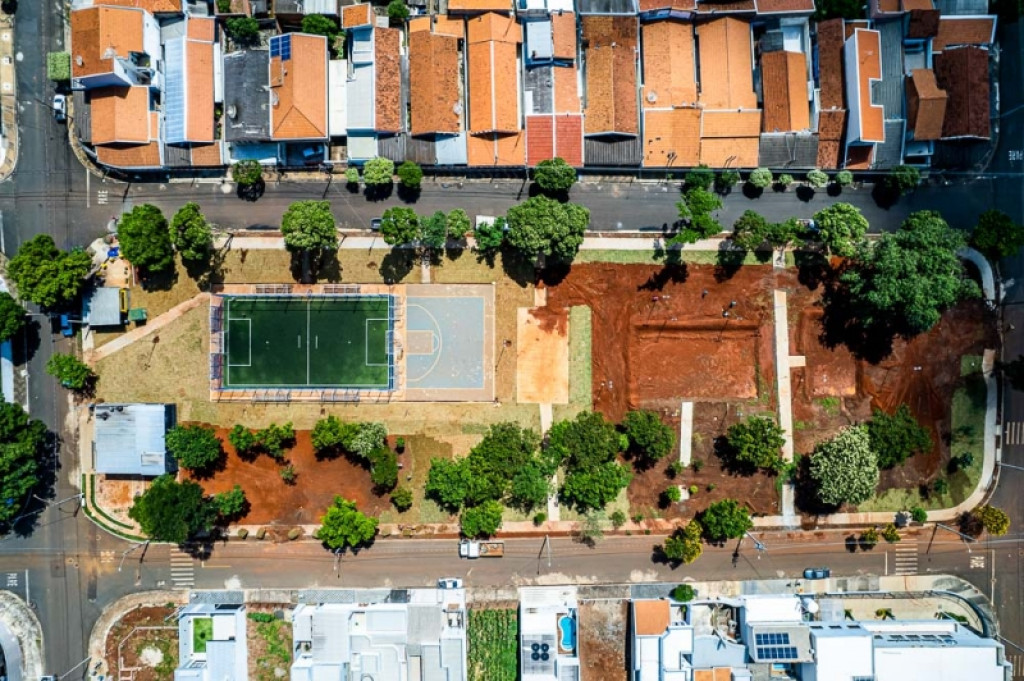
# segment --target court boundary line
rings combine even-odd
[[[230,360],[230,345],[225,343],[229,360],[226,364],[229,368],[234,367],[243,368],[252,366],[252,328],[251,319],[243,318],[233,318],[229,317],[227,320],[227,328],[225,332],[226,340],[230,340],[229,332],[232,323],[241,322],[248,322],[248,341],[248,362],[244,364],[242,363],[232,363]]]
[[[385,332],[384,337],[386,358],[391,357],[394,353],[388,353],[388,335],[391,334],[391,342],[393,343],[394,339],[393,332],[391,328],[391,320],[387,318],[366,318],[364,321],[364,366],[371,367],[391,367],[393,364],[393,359],[384,363],[373,363],[369,361],[369,351],[370,347],[369,334],[370,322],[385,322]]]

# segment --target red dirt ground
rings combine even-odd
[[[359,511],[375,515],[388,506],[388,496],[375,496],[368,470],[353,463],[343,456],[317,461],[308,431],[296,431],[296,445],[285,454],[286,461],[295,467],[297,478],[295,484],[288,485],[280,478],[279,470],[287,464],[261,454],[252,460],[240,458],[227,439],[228,429],[220,428],[215,432],[222,441],[226,454],[224,467],[207,479],[193,477],[209,495],[230,490],[236,482],[242,486],[250,503],[250,512],[236,522],[249,525],[280,523],[292,525],[316,523],[336,494],[356,502]]]

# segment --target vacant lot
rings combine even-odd
[[[112,626],[108,634],[105,647],[107,668],[113,678],[126,678],[130,675],[138,681],[171,681],[178,663],[178,630],[176,621],[168,622],[164,620],[175,612],[175,607],[141,607],[129,612]]]
[[[624,600],[581,602],[578,613],[579,623],[581,676],[583,681],[627,681],[626,656],[628,609],[628,601]]]

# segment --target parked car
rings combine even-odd
[[[438,580],[438,588],[443,589],[459,589],[463,587],[463,582],[461,579],[453,578],[443,578]]]
[[[52,105],[55,119],[59,122],[64,122],[67,117],[67,104],[65,95],[61,94],[55,94],[53,98]]]
[[[806,568],[803,573],[804,579],[813,580],[826,579],[830,578],[830,569],[826,567],[821,567],[819,568]]]
[[[799,226],[807,233],[816,234],[818,231],[818,227],[813,219],[797,219],[796,221]]]
[[[370,227],[372,231],[379,232],[381,228],[382,220],[381,218],[373,218],[370,222]]]

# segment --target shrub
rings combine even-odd
[[[288,531],[287,538],[292,541],[297,539],[301,536],[303,532],[301,528],[294,528]]]
[[[217,6],[217,11],[220,13],[231,13],[231,0],[217,0],[216,4]]]
[[[914,522],[922,523],[926,521],[928,517],[927,511],[920,507],[915,507],[911,509],[911,516]]]
[[[684,181],[687,189],[698,188],[705,190],[709,189],[715,181],[715,175],[707,165],[701,164],[686,173]]]
[[[681,584],[674,588],[671,595],[672,595],[673,600],[683,603],[691,601],[696,596],[695,591],[691,585],[687,584]]]
[[[542,160],[533,171],[534,180],[543,191],[556,194],[568,192],[576,181],[577,177],[576,170],[561,158],[557,157],[553,159]]]
[[[695,459],[691,461],[691,469],[696,473],[700,472],[704,466],[704,461],[700,459]]]
[[[270,613],[249,613],[248,616],[249,619],[255,622],[265,624],[274,622],[276,618]]]
[[[807,173],[806,179],[808,184],[815,189],[819,189],[827,186],[829,179],[828,175],[825,172],[815,169]]]
[[[740,174],[734,170],[727,170],[719,173],[716,177],[714,183],[715,191],[721,194],[729,192],[741,179]]]
[[[385,158],[377,157],[367,161],[363,167],[363,180],[366,185],[373,187],[390,185],[393,183],[394,167],[393,161]]]
[[[412,161],[406,161],[397,168],[397,174],[402,185],[408,189],[416,190],[420,188],[422,184],[423,172],[420,166]]]
[[[1008,515],[1000,509],[987,504],[974,510],[973,514],[988,533],[994,536],[1001,536],[1006,534],[1010,526],[1010,520]]]
[[[255,18],[244,16],[246,17],[236,17],[228,19],[225,24],[225,29],[229,37],[237,43],[244,45],[250,45],[255,43],[258,39],[260,32],[259,22]]]
[[[932,490],[937,494],[942,495],[946,494],[948,491],[948,484],[947,480],[943,478],[938,478],[940,479],[936,479],[932,486]]]
[[[57,82],[69,81],[71,77],[71,57],[69,52],[51,52],[47,54],[47,73],[48,79]]]
[[[788,187],[794,183],[794,178],[791,174],[783,173],[777,178],[776,183],[783,187]]]
[[[373,451],[369,456],[371,480],[379,490],[389,491],[397,485],[398,471],[397,457],[390,449],[381,448]]]
[[[413,494],[408,488],[400,486],[394,489],[391,493],[391,501],[392,503],[398,511],[403,512],[411,508],[413,501]]]
[[[282,480],[287,484],[292,484],[296,481],[297,475],[294,466],[289,464],[279,470],[279,474]]]
[[[252,160],[239,161],[232,165],[231,171],[233,181],[243,187],[251,186],[259,182],[262,177],[262,166],[258,161]]]
[[[862,549],[867,550],[878,544],[879,538],[879,534],[875,528],[869,528],[862,533],[859,538],[859,543]]]
[[[547,516],[546,512],[537,512],[533,517],[532,521],[535,526],[539,526],[543,524],[547,521]]]
[[[884,180],[884,186],[892,192],[904,195],[913,190],[918,184],[920,180],[920,174],[917,168],[903,165],[899,165],[892,168]]]
[[[666,470],[666,474],[668,478],[673,479],[680,476],[684,469],[682,463],[678,461],[674,461],[667,466]]]
[[[396,450],[400,453],[404,452],[406,446],[406,442],[404,437],[397,437],[395,445]]]
[[[853,182],[853,173],[848,170],[841,170],[835,174],[834,179],[835,183],[841,187],[845,187],[850,186]]]
[[[247,428],[240,424],[236,424],[228,434],[228,441],[234,448],[239,456],[244,456],[252,451],[256,445],[257,439],[255,435]]]
[[[409,9],[403,0],[391,0],[387,7],[388,16],[391,22],[395,24],[401,24],[409,17]]]
[[[699,487],[696,485],[691,485],[688,489],[689,494],[691,497],[695,495],[699,492]]]
[[[897,543],[902,539],[897,529],[894,524],[890,523],[883,529],[882,536],[888,543]]]
[[[615,510],[609,517],[609,519],[615,529],[618,529],[627,522],[627,518],[625,514],[622,510]]]
[[[255,536],[257,540],[262,540],[265,538],[266,534],[266,528],[262,527],[257,530]]]
[[[681,501],[681,492],[678,486],[673,485],[665,489],[662,493],[662,500],[667,505]]]
[[[345,178],[347,183],[352,184],[358,184],[360,180],[360,174],[358,168],[352,167],[348,167],[345,172]]]
[[[769,187],[773,181],[773,173],[767,168],[757,168],[748,175],[748,183],[757,188],[763,189]]]

